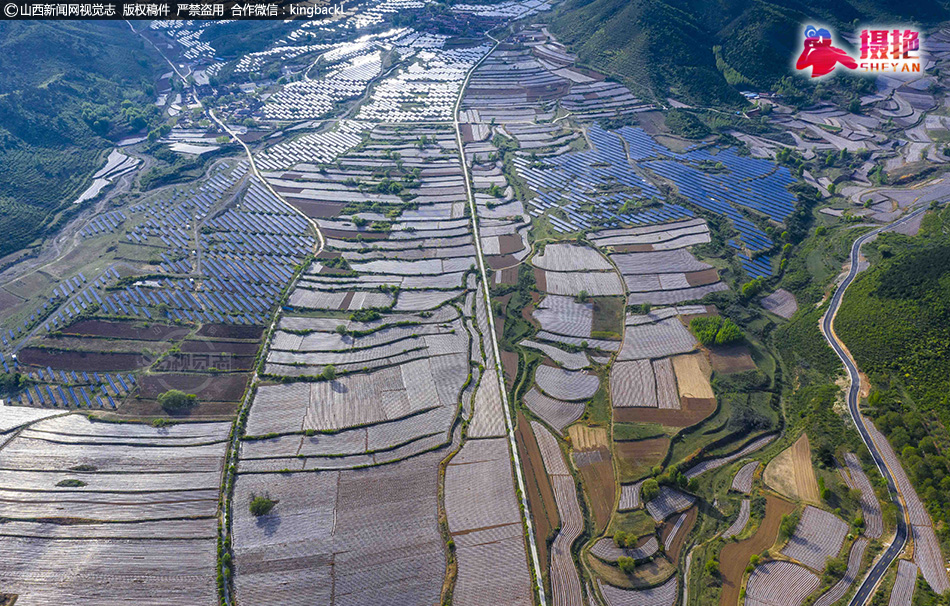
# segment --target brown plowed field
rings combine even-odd
[[[649,473],[653,467],[663,461],[669,448],[670,439],[664,436],[642,440],[615,442],[615,452],[618,459],[617,464],[620,482],[635,481]]]
[[[795,508],[794,504],[769,494],[766,498],[766,511],[765,516],[755,533],[749,538],[739,542],[727,543],[723,548],[720,555],[720,571],[722,579],[722,591],[720,601],[720,606],[737,606],[739,599],[741,579],[752,555],[760,553],[774,544],[777,536],[782,517],[792,512]]]
[[[721,374],[727,374],[751,370],[755,370],[756,366],[752,358],[746,345],[739,345],[727,347],[716,347],[710,354],[710,361],[714,371]]]
[[[616,490],[610,452],[605,446],[595,450],[582,453],[575,453],[574,461],[580,473],[585,488],[585,492],[589,499],[594,516],[597,533],[603,532],[609,522],[615,504]]]
[[[680,410],[639,407],[613,408],[613,417],[615,422],[644,423],[656,423],[673,427],[687,427],[700,422],[715,412],[716,408],[716,400],[712,398],[692,398],[682,397]]]
[[[182,339],[190,333],[191,329],[186,327],[157,324],[152,324],[145,326],[129,322],[122,322],[91,320],[85,320],[74,323],[60,331],[65,334],[125,339],[154,341]]]
[[[516,439],[524,469],[528,503],[533,520],[539,556],[544,572],[548,570],[549,562],[547,537],[560,525],[554,494],[544,467],[540,451],[530,425],[523,414],[519,412],[517,419]]]

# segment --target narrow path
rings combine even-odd
[[[848,606],[862,606],[868,602],[888,568],[905,548],[908,538],[908,523],[904,498],[897,486],[892,473],[873,441],[867,429],[867,421],[859,411],[860,376],[855,362],[834,331],[834,319],[839,309],[845,292],[859,273],[860,250],[865,243],[882,232],[892,229],[911,220],[927,211],[926,207],[913,212],[890,224],[878,228],[858,238],[851,248],[849,273],[836,290],[831,299],[830,307],[821,320],[821,330],[826,340],[847,368],[850,384],[847,399],[848,410],[859,433],[887,484],[888,490],[898,510],[896,534],[893,540],[862,581]]]
[[[497,378],[499,382],[510,449],[512,454],[515,474],[520,494],[520,498],[525,521],[530,554],[537,586],[539,605],[546,606],[547,602],[544,589],[544,585],[530,510],[527,501],[527,491],[514,432],[514,427],[506,388],[492,309],[488,277],[479,235],[477,208],[471,185],[470,177],[464,150],[459,118],[461,104],[465,90],[473,73],[490,54],[495,51],[501,42],[493,38],[495,43],[491,50],[470,69],[460,87],[453,113],[453,121],[469,206],[472,217],[472,226],[479,272],[484,290],[486,301],[492,346],[494,354]]]

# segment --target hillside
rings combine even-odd
[[[0,257],[28,245],[49,226],[57,210],[70,203],[100,162],[104,151],[112,145],[109,141],[162,119],[151,103],[155,92],[150,83],[157,68],[141,42],[123,22],[34,22],[0,21],[0,148],[0,229],[6,235],[0,242]]]
[[[869,253],[881,259],[853,284],[843,303],[836,320],[837,332],[847,344],[860,366],[877,386],[893,381],[901,384],[922,408],[937,410],[945,416],[950,414],[950,317],[950,210],[928,216],[920,236],[913,238],[896,234],[885,234],[871,247]]]
[[[912,4],[894,2],[774,2],[754,0],[722,0],[715,2],[692,0],[566,0],[560,7],[551,24],[552,30],[588,64],[621,78],[642,95],[660,100],[671,96],[691,104],[706,106],[735,105],[743,100],[737,91],[746,88],[766,90],[777,88],[782,78],[789,75],[793,54],[797,52],[801,26],[813,21],[829,24],[841,31],[850,31],[855,20],[863,22],[935,22],[948,17],[946,4],[933,0]],[[864,79],[837,79],[834,86],[850,89],[864,85]],[[793,85],[814,88],[803,79]]]

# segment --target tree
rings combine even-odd
[[[582,303],[586,303],[589,299],[589,294],[586,290],[582,290],[578,293],[577,298],[577,302]]]
[[[265,496],[252,496],[249,506],[250,513],[256,517],[260,517],[269,514],[277,503],[277,502]]]
[[[630,574],[635,570],[636,566],[635,560],[630,557],[622,556],[617,559],[618,566],[622,572],[626,574]]]
[[[196,395],[192,394],[188,394],[178,390],[172,389],[162,394],[158,397],[158,401],[164,410],[170,413],[182,412],[193,407],[198,403]]]
[[[336,372],[334,367],[331,363],[331,365],[326,365],[323,369],[321,373],[321,378],[325,380],[333,380],[336,376]]]
[[[720,573],[720,570],[718,561],[714,559],[710,559],[707,563],[705,567],[706,573],[711,576],[718,577]]]
[[[641,492],[644,502],[648,502],[656,497],[659,493],[659,482],[655,479],[651,478],[643,482],[641,489]]]

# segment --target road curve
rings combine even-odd
[[[864,606],[870,599],[878,584],[888,568],[904,549],[908,538],[908,528],[903,498],[899,491],[889,468],[874,443],[867,429],[866,420],[859,412],[860,377],[855,362],[839,341],[834,331],[834,320],[846,290],[854,280],[859,272],[860,248],[868,241],[880,233],[898,226],[911,220],[927,211],[926,207],[913,212],[894,222],[876,229],[858,238],[854,243],[850,252],[850,269],[848,274],[835,291],[831,299],[829,309],[821,319],[821,330],[826,340],[847,368],[850,382],[850,386],[847,396],[847,406],[852,419],[861,437],[887,484],[888,490],[898,510],[897,527],[894,539],[864,578],[848,606]]]

